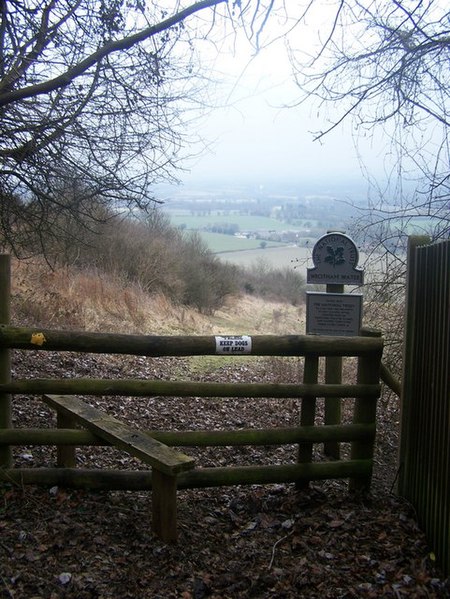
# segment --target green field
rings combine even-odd
[[[261,240],[255,239],[245,239],[230,235],[225,235],[223,234],[198,231],[198,233],[208,246],[208,247],[213,253],[228,252],[247,250],[261,249]],[[277,247],[287,245],[285,244],[267,241],[266,243],[266,247]]]
[[[217,224],[236,224],[240,231],[255,231],[259,230],[270,231],[301,230],[300,226],[289,225],[268,217],[260,216],[252,216],[229,213],[230,214],[219,214],[215,213],[202,215],[189,215],[185,214],[181,215],[167,210],[167,214],[170,218],[171,223],[175,226],[179,227],[184,225],[187,229],[198,230]]]
[[[243,267],[251,267],[262,261],[272,268],[296,268],[300,274],[306,276],[306,268],[313,266],[311,258],[311,249],[292,246],[286,246],[282,247],[268,247],[264,249],[257,248],[244,251],[227,252],[217,255],[222,260]]]
[[[212,211],[206,214],[194,214],[183,211],[170,210],[166,212],[174,226],[182,227],[188,231],[196,231],[207,245],[209,249],[223,260],[244,266],[249,266],[260,260],[267,261],[271,266],[280,267],[293,265],[292,261],[299,258],[303,261],[310,250],[294,246],[290,243],[264,241],[265,247],[261,247],[262,239],[249,239],[201,230],[216,225],[236,225],[239,231],[244,232],[272,231],[276,233],[288,230],[302,232],[301,239],[303,245],[308,240],[312,246],[316,239],[305,237],[304,227],[318,224],[315,220],[296,221],[303,224],[303,228],[299,225],[288,224],[269,217],[239,214],[232,211]]]

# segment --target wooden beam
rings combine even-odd
[[[71,468],[76,467],[76,446],[74,445],[57,446],[57,466],[60,467]],[[67,429],[76,428],[76,421],[72,415],[62,410],[57,410],[57,425],[58,429]]]
[[[375,437],[375,423],[369,424],[353,424],[314,426],[284,427],[268,429],[211,430],[171,431],[142,431],[148,435],[170,447],[179,446],[187,447],[259,445],[280,445],[306,442],[321,443],[327,441],[350,442]],[[112,444],[87,430],[80,430],[61,428],[56,429],[46,428],[15,428],[0,430],[0,445],[38,445],[77,446],[94,445],[107,446]]]
[[[152,526],[155,533],[163,542],[170,543],[177,541],[177,507],[176,503],[177,477],[167,475],[155,469],[152,472]]]
[[[402,384],[396,377],[388,367],[381,361],[380,368],[380,377],[383,382],[399,397],[401,397],[402,389]]]
[[[183,489],[243,485],[293,483],[302,480],[320,480],[369,476],[372,470],[372,460],[343,460],[334,462],[322,462],[306,464],[292,464],[264,466],[248,466],[197,468],[181,473],[177,477],[177,489]],[[119,470],[47,468],[17,468],[13,469],[0,470],[0,480],[19,485],[30,484],[101,490],[127,490],[134,491],[152,489],[152,479],[155,472]]]
[[[90,431],[133,456],[140,458],[144,462],[168,475],[174,475],[185,470],[193,468],[195,464],[194,459],[172,449],[142,432],[135,429],[104,413],[73,396],[64,396],[44,395],[43,400],[47,405],[72,417]]]
[[[41,351],[77,351],[89,353],[107,353],[149,356],[171,356],[216,355],[216,338],[212,336],[172,336],[134,335],[77,331],[67,331],[8,326],[3,324],[0,328],[0,348],[27,349]],[[356,356],[370,354],[382,347],[382,340],[359,337],[336,337],[305,335],[253,335],[251,355],[288,356],[300,356],[310,354],[329,356],[338,355]]]
[[[226,383],[204,382],[147,380],[137,379],[97,379],[76,378],[72,379],[19,379],[6,384],[0,384],[0,393],[52,395],[136,396],[215,397],[286,398],[300,398],[304,396],[354,398],[371,398],[374,394],[380,394],[381,388],[380,384],[327,384],[259,383]]]

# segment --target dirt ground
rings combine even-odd
[[[367,497],[349,496],[346,481],[329,481],[312,484],[308,490],[296,491],[293,484],[229,487],[178,491],[179,540],[176,545],[165,545],[152,533],[150,519],[151,498],[148,492],[98,492],[4,484],[0,489],[0,597],[11,599],[103,599],[304,598],[313,599],[450,597],[450,585],[436,566],[433,553],[417,524],[413,508],[393,492],[397,475],[398,399],[386,393],[379,402],[375,468],[371,494]],[[290,426],[298,422],[299,404],[296,400],[260,400],[201,398],[88,398],[91,403],[142,429],[240,428]],[[80,376],[188,379],[194,375],[198,380],[235,381],[273,381],[296,382],[299,371],[282,361],[257,360],[205,370],[187,360],[104,357],[37,353],[32,359],[21,352],[14,352],[14,376]],[[199,466],[293,462],[296,457],[296,446],[277,448],[188,448],[184,451],[197,459]],[[85,448],[78,450],[78,465],[87,468],[144,468],[140,463],[111,448]],[[54,426],[54,414],[37,399],[26,396],[14,399],[14,426]],[[56,456],[52,448],[16,447],[14,465],[24,467],[54,466]],[[318,446],[314,459],[324,459]],[[348,417],[350,406],[344,405],[344,419]]]

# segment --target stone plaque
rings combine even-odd
[[[346,235],[341,233],[328,233],[319,239],[316,243],[313,249],[312,256],[314,268],[307,269],[307,283],[312,284],[329,284],[362,285],[364,281],[364,274],[362,269],[357,268],[359,258],[359,254],[356,246],[352,239]]]
[[[307,292],[306,297],[307,301],[306,310],[306,333],[310,334],[336,336],[358,336],[360,332],[362,317],[362,294],[318,293]]]

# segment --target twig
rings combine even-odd
[[[14,552],[12,549],[2,542],[0,542],[0,547],[4,549],[7,554],[9,554],[9,556],[12,556]]]
[[[398,590],[398,589],[393,586],[391,587],[394,592],[395,595],[397,599],[401,599],[401,596],[399,591]]]
[[[3,576],[1,574],[0,577],[2,583],[8,595],[11,599],[14,599],[14,594],[6,582]]]
[[[271,570],[274,560],[275,556],[275,552],[278,545],[285,540],[291,535],[293,534],[294,530],[292,530],[286,535],[275,542],[272,548],[272,553],[270,562],[268,566],[268,570]]]
[[[399,476],[402,469],[403,464],[400,464],[397,469],[395,475],[395,476],[390,489],[390,494],[393,494],[394,489]]]

